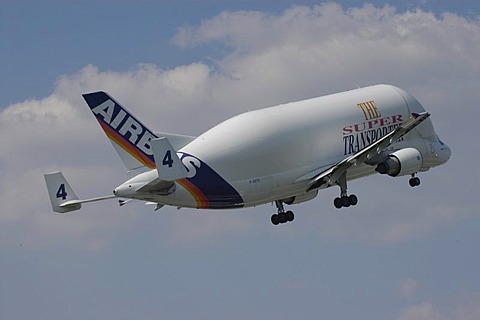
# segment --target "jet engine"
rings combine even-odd
[[[417,149],[413,148],[405,148],[397,151],[388,155],[388,159],[378,164],[375,170],[381,174],[387,174],[392,177],[413,174],[417,172],[421,169],[422,165],[422,155]]]

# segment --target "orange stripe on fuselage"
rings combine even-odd
[[[196,187],[196,186],[186,179],[180,179],[176,181],[178,183],[188,191],[194,198],[197,203],[197,208],[208,208],[209,206],[209,202],[207,198],[201,190]]]
[[[151,169],[155,169],[157,167],[153,161],[136,149],[136,147],[109,126],[102,121],[98,121],[106,134],[110,139],[120,146],[136,159],[142,164],[147,167]]]

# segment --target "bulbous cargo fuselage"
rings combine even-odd
[[[408,120],[412,114],[425,112],[424,108],[414,97],[399,88],[388,85],[378,85],[248,112],[229,119],[209,130],[177,152],[190,176],[177,182],[176,192],[166,196],[156,196],[152,201],[185,207],[210,208],[228,208],[254,205],[301,195],[305,193],[309,179],[322,170],[355,153],[378,140]],[[437,139],[431,120],[427,119],[388,149],[396,150],[411,146],[422,154],[422,164],[419,171],[425,171],[448,160],[450,150]],[[362,164],[349,171],[348,178],[354,179],[375,173],[375,166]]]

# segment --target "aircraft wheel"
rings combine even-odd
[[[285,212],[283,213],[278,214],[279,218],[279,222],[282,224],[287,222],[288,220],[287,214]]]
[[[285,214],[288,222],[290,222],[294,220],[294,213],[291,211],[287,211]]]
[[[349,207],[351,205],[350,200],[351,199],[347,196],[342,196],[341,198],[342,206],[345,207]]]
[[[410,187],[415,187],[415,183],[414,178],[410,178],[412,179],[409,179],[409,183]]]
[[[347,207],[354,206],[358,203],[358,199],[356,195],[353,194],[349,196],[344,196],[335,198],[334,201],[334,206],[338,209],[342,208],[343,207]]]
[[[412,187],[415,187],[420,185],[420,179],[417,177],[413,177],[415,178],[411,178],[409,181],[409,185]]]
[[[349,199],[350,205],[354,206],[358,203],[358,199],[356,195],[353,194],[348,197]]]
[[[277,225],[280,223],[278,214],[274,214],[271,216],[271,220],[272,224]]]
[[[343,207],[342,199],[338,197],[337,196],[334,200],[334,204],[335,208],[339,209]]]

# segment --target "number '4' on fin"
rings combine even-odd
[[[187,176],[187,171],[185,167],[177,155],[175,150],[172,146],[167,138],[163,137],[164,138],[152,139],[151,141],[155,162],[159,178],[163,180],[171,181],[188,177]]]
[[[83,202],[84,203],[92,202],[116,198],[116,196],[114,195],[105,196],[87,199],[80,200],[76,195],[61,172],[54,172],[52,173],[48,173],[44,175],[50,199],[53,210],[58,213],[64,213],[80,209]]]
[[[44,175],[53,210],[54,211],[60,213],[65,213],[71,211],[77,210],[81,208],[81,204],[78,200],[78,198],[66,180],[61,172],[55,172],[53,173],[49,173]]]

